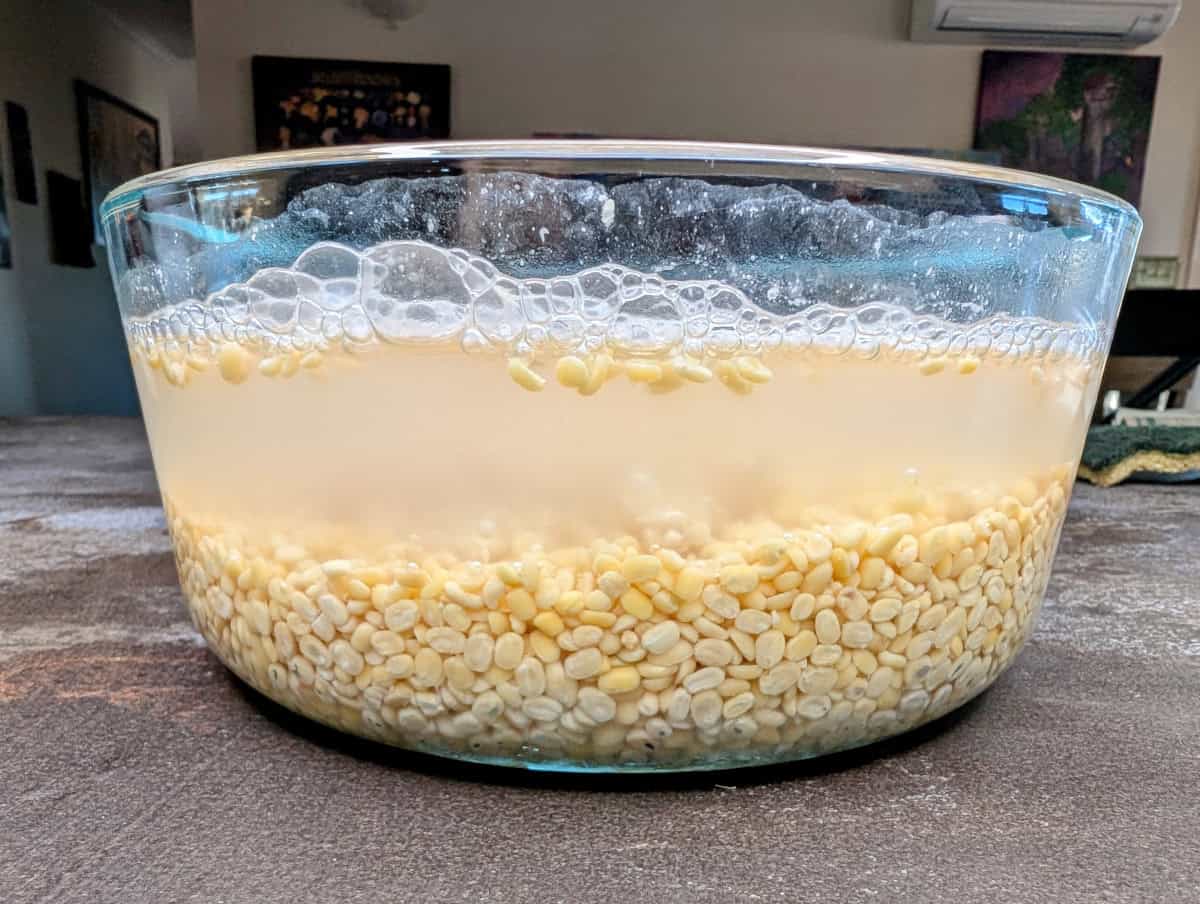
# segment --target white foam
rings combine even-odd
[[[244,283],[230,285],[204,299],[170,306],[129,322],[134,341],[204,342],[250,340],[301,349],[339,343],[459,341],[470,351],[491,347],[529,352],[540,348],[593,350],[603,345],[620,354],[661,354],[682,350],[697,356],[721,356],[781,346],[798,348],[815,345],[826,351],[870,355],[901,348],[931,354],[970,351],[979,355],[1066,354],[1084,357],[1099,349],[1101,332],[1093,327],[999,314],[966,326],[913,312],[904,305],[875,302],[851,308],[794,300],[795,313],[782,314],[777,291],[770,311],[756,304],[738,288],[715,280],[672,280],[612,263],[550,278],[520,278],[502,272],[485,259],[461,249],[445,249],[425,241],[387,241],[360,251],[329,241],[309,247],[290,268],[264,268]]]

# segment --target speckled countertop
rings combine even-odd
[[[1077,488],[1042,620],[1029,646],[991,691],[959,713],[897,742],[807,764],[733,773],[679,777],[574,779],[463,767],[347,741],[287,715],[240,686],[207,654],[184,616],[142,429],[136,420],[0,420],[0,901],[5,902],[490,902],[734,901],[1029,902],[1200,902],[1200,486]]]

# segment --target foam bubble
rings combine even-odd
[[[440,339],[456,335],[466,326],[471,296],[464,279],[470,262],[429,244],[411,242],[387,242],[368,251],[364,258],[362,308],[380,337],[389,341]]]
[[[343,278],[352,281],[358,281],[361,268],[361,257],[351,249],[339,244],[330,242],[324,242],[314,245],[302,253],[295,263],[294,269],[320,280],[338,280]]]

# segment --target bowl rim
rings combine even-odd
[[[246,178],[290,168],[395,161],[552,160],[564,162],[595,161],[699,162],[708,164],[775,165],[867,170],[901,175],[942,176],[1006,187],[1037,190],[1106,206],[1135,219],[1140,219],[1135,206],[1111,193],[1065,179],[1005,167],[881,152],[802,146],[722,142],[631,140],[531,139],[384,143],[270,152],[227,157],[160,170],[123,183],[110,192],[100,206],[101,221],[148,189],[222,178]]]

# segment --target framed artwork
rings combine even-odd
[[[63,266],[90,268],[95,266],[91,248],[92,240],[92,226],[80,180],[52,170],[46,170],[46,183],[49,229],[49,256],[52,263]]]
[[[91,212],[94,243],[105,244],[99,218],[99,207],[104,198],[112,189],[129,180],[161,169],[160,133],[157,119],[125,102],[83,81],[76,80],[75,85],[84,195]]]
[[[995,51],[983,52],[974,142],[977,149],[1002,151],[1004,165],[1081,182],[1109,191],[1136,205],[1140,199],[1153,106],[1161,58],[1144,56]]]
[[[18,201],[30,204],[38,204],[37,183],[28,115],[26,110],[22,105],[9,101],[6,104],[6,119],[13,170],[14,194]]]
[[[0,152],[0,269],[7,269],[12,267],[11,247],[11,229],[7,211],[7,200],[5,186],[5,176],[3,154]]]
[[[450,137],[450,69],[449,65],[386,63],[254,56],[252,66],[257,150],[262,151]]]

